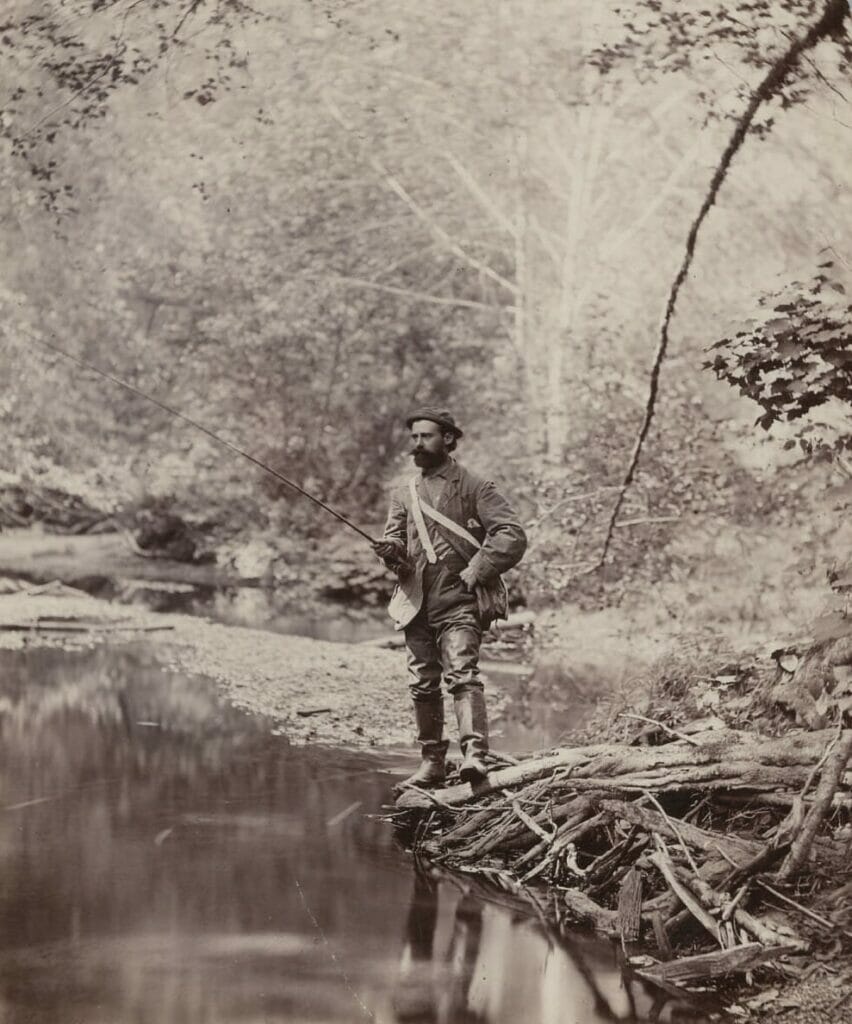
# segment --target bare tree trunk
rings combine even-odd
[[[526,451],[532,459],[539,459],[545,450],[545,426],[542,397],[542,367],[539,360],[529,264],[530,256],[530,214],[528,188],[529,166],[529,129],[528,122],[531,73],[528,31],[533,15],[531,0],[505,0],[500,6],[502,40],[515,38],[513,63],[517,69],[517,84],[513,89],[519,113],[513,128],[509,154],[512,170],[514,194],[514,254],[515,282],[517,289],[513,323],[513,341],[523,381],[526,410]]]

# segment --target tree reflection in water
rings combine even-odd
[[[551,930],[526,915],[495,906],[491,900],[483,899],[480,885],[463,881],[441,886],[438,874],[422,866],[415,871],[403,950],[394,991],[393,1006],[397,1024],[490,1024],[522,1020],[548,1024],[584,1024],[608,1021],[667,1020],[695,1021],[701,1019],[694,1008],[680,998],[652,992],[639,981],[626,982],[610,945],[576,935],[569,941],[554,935]],[[448,920],[442,920],[440,901],[448,902]]]
[[[386,824],[368,816],[387,800],[389,783],[378,757],[337,750],[292,747],[260,720],[220,704],[211,680],[164,671],[143,645],[75,652],[44,650],[0,653],[0,1015],[5,1024],[218,1024],[226,1022],[472,1021],[542,1024],[630,1019],[632,1008],[610,949],[593,943],[572,955],[533,921],[445,882],[417,873],[412,897],[411,866]]]

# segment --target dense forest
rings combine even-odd
[[[159,409],[39,346],[45,340],[91,362],[209,426],[374,530],[382,520],[388,486],[406,467],[403,414],[418,402],[451,407],[467,433],[459,458],[504,482],[521,507],[533,541],[522,579],[528,596],[616,601],[630,588],[731,575],[755,589],[824,588],[825,573],[849,541],[843,526],[850,428],[850,123],[848,5],[842,0],[708,3],[700,10],[668,0],[628,0],[618,5],[516,0],[428,8],[413,3],[208,0],[14,0],[4,7],[0,38],[7,69],[0,125],[2,192],[2,465],[7,483],[49,483],[118,513],[156,499],[225,538],[329,537],[337,527],[311,505]],[[738,550],[752,554],[745,577]]]

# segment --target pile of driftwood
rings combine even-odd
[[[620,941],[644,976],[659,983],[675,985],[751,969],[760,964],[805,952],[822,937],[830,942],[852,938],[844,917],[852,897],[849,832],[852,813],[852,777],[846,770],[852,749],[852,730],[803,731],[770,740],[725,728],[687,734],[662,727],[665,742],[653,747],[610,744],[560,750],[495,769],[475,793],[468,784],[437,790],[406,789],[398,798],[395,820],[408,830],[416,855],[453,870],[473,873],[531,901],[538,911],[561,925],[579,922]]]
[[[80,534],[89,532],[104,522],[108,514],[92,507],[82,498],[51,487],[35,485],[2,484],[0,488],[0,529],[23,528],[38,524],[56,533]]]

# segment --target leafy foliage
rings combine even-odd
[[[841,75],[847,74],[852,60],[852,40],[843,30],[843,21],[849,14],[847,0],[742,0],[734,3],[709,0],[703,4],[683,3],[678,0],[640,0],[616,9],[622,25],[613,39],[596,49],[591,59],[604,75],[626,66],[641,77],[677,72],[702,71],[709,62],[733,60],[745,69],[768,69],[794,37],[800,35],[828,10],[836,22],[834,32],[836,45],[833,59]],[[803,103],[809,96],[814,84],[814,70],[825,81],[823,74],[811,60],[800,65],[780,95],[781,108]],[[745,80],[737,92],[740,99],[750,91],[749,83]],[[707,103],[711,98],[705,89],[700,96]]]
[[[777,292],[761,296],[755,315],[744,323],[736,333],[715,343],[716,356],[704,364],[720,378],[735,387],[764,410],[756,422],[766,431],[779,423],[803,420],[794,437],[786,440],[789,449],[798,444],[804,453],[825,458],[852,448],[852,308],[843,285],[837,278],[833,262],[822,264],[817,275],[806,285],[796,280]],[[839,404],[840,422],[815,421],[814,411]]]
[[[43,0],[35,5],[26,0],[15,0],[5,8],[0,27],[0,51],[8,69],[8,81],[17,83],[0,115],[0,139],[5,139],[13,155],[23,160],[40,186],[40,199],[50,209],[59,214],[71,210],[74,187],[61,173],[54,146],[67,131],[93,130],[104,123],[116,94],[128,87],[137,87],[145,79],[167,66],[171,55],[193,46],[188,37],[216,32],[195,47],[202,54],[191,84],[186,87],[182,98],[206,105],[237,84],[235,77],[247,69],[247,55],[236,48],[231,37],[236,27],[264,20],[265,15],[238,0],[146,0],[143,4],[115,0]]]
[[[16,387],[0,397],[0,425],[7,440],[0,465],[51,481],[59,468],[90,479],[123,508],[150,497],[175,496],[177,513],[281,537],[315,535],[335,525],[151,406],[38,351],[31,338],[48,338],[189,414],[367,524],[381,521],[387,482],[403,464],[402,414],[411,403],[436,402],[456,409],[467,431],[462,460],[502,481],[539,524],[529,560],[528,589],[568,593],[599,548],[599,528],[642,411],[649,342],[673,245],[683,240],[680,221],[698,205],[712,134],[704,148],[690,67],[677,84],[658,74],[637,90],[590,72],[585,59],[600,26],[590,5],[541,0],[531,20],[527,0],[414,9],[388,1],[328,3],[220,0],[10,0],[2,17],[17,93],[2,116],[0,155],[7,274],[0,286],[0,358],[8,360]],[[725,238],[725,260],[706,255],[678,321],[694,349],[667,366],[660,399],[661,424],[624,511],[613,575],[660,578],[672,563],[664,545],[677,517],[758,515],[754,481],[722,467],[716,440],[696,425],[695,351],[707,340],[701,288],[735,309],[754,285],[730,272],[733,249],[743,264],[806,256],[792,216],[750,229],[750,197],[727,192],[738,227]],[[830,147],[814,145],[799,127],[791,132],[813,187],[802,190],[802,212],[819,210],[830,188],[835,211],[846,209]],[[557,441],[549,471],[538,464],[549,418]],[[730,73],[713,64],[699,84],[711,90]],[[762,147],[769,158],[791,154],[789,138]],[[653,43],[663,57],[667,37],[657,25]],[[44,211],[81,213],[55,220]],[[748,18],[747,3],[730,8]]]

